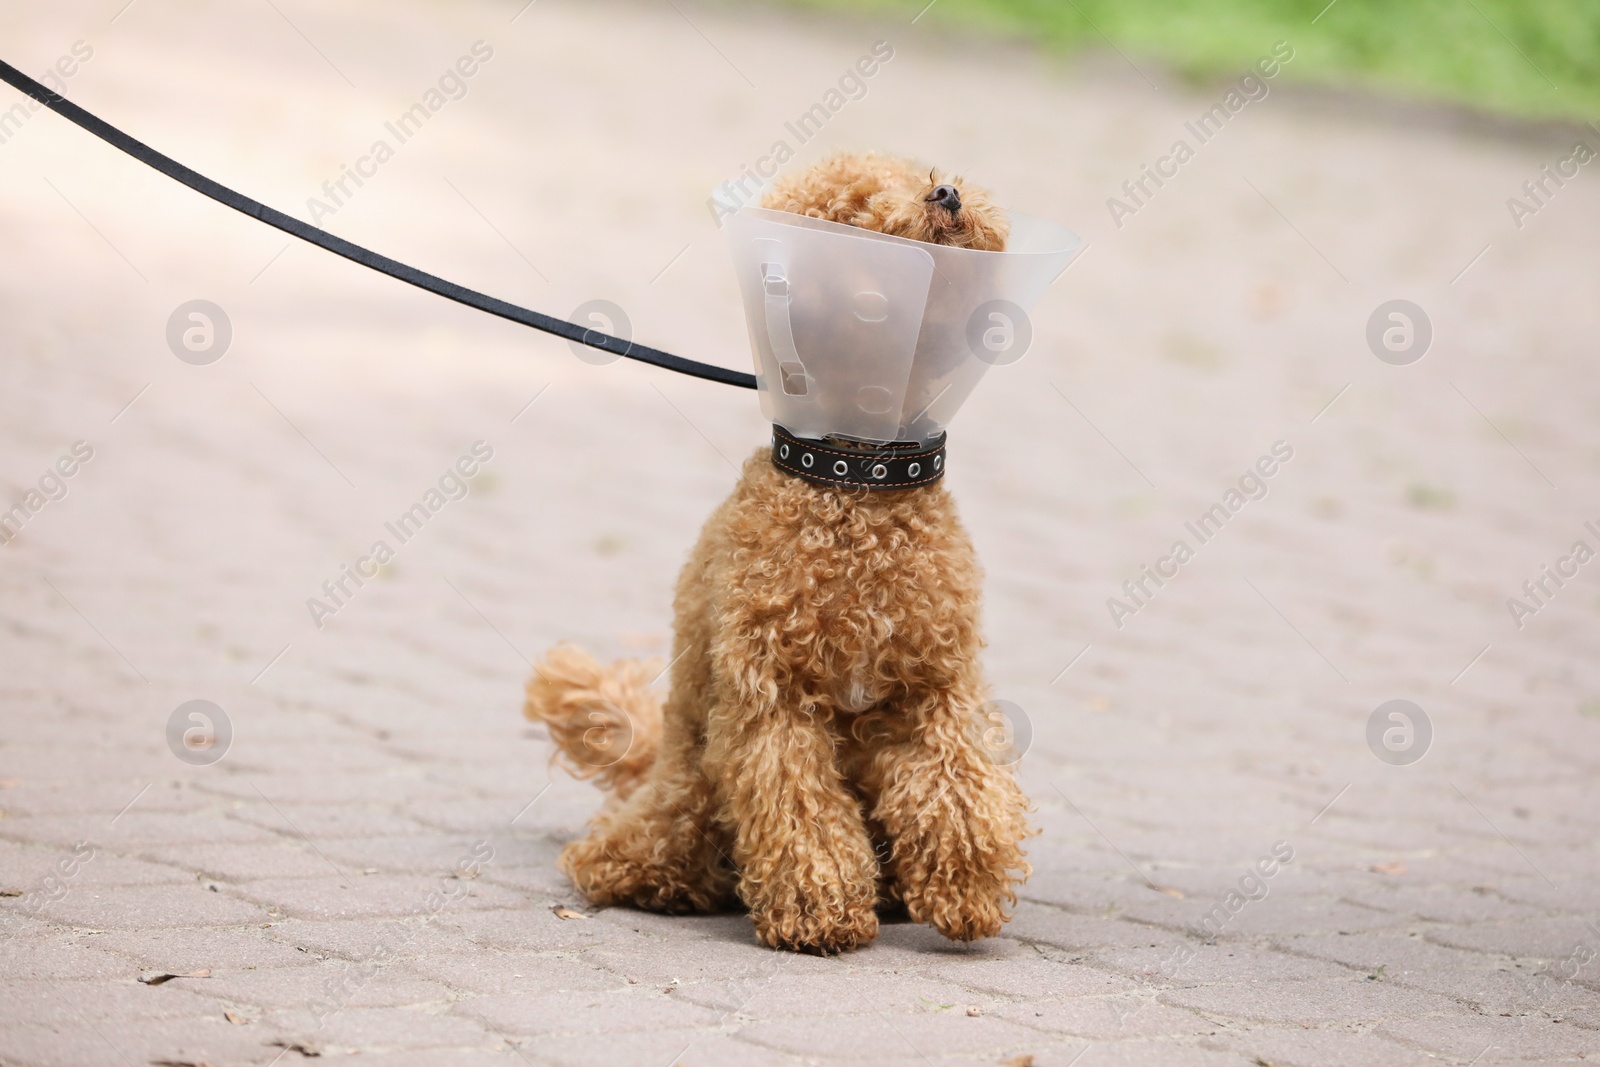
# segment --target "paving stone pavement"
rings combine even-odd
[[[1035,872],[1003,937],[964,947],[902,922],[844,959],[795,958],[757,948],[743,915],[681,919],[583,908],[553,864],[598,804],[589,786],[546,774],[547,741],[517,716],[529,658],[567,637],[609,656],[663,652],[676,566],[764,430],[753,396],[624,363],[594,367],[554,342],[370,275],[197,198],[44,113],[12,120],[0,149],[1,506],[44,482],[53,496],[0,551],[5,641],[0,754],[0,1063],[16,1066],[287,1063],[619,1065],[1359,1065],[1567,1063],[1600,1058],[1597,588],[1587,565],[1517,624],[1506,603],[1600,524],[1600,394],[1595,385],[1600,187],[1586,169],[1517,229],[1504,201],[1570,149],[1574,131],[1513,130],[1271,85],[1118,227],[1105,204],[1224,94],[1102,56],[1071,64],[926,27],[678,3],[175,3],[74,0],[6,8],[3,58],[40,72],[84,42],[65,91],[159,148],[272,204],[299,212],[482,40],[493,56],[321,224],[445,276],[559,314],[597,297],[619,303],[642,341],[744,368],[747,351],[736,291],[704,197],[762,154],[880,38],[894,55],[800,152],[859,145],[913,153],[991,184],[1005,202],[1079,228],[1090,247],[1042,300],[1028,357],[992,373],[954,426],[950,483],[987,567],[988,664],[996,695],[1021,707],[1032,740],[1020,774],[1036,806]],[[306,606],[479,441],[493,451],[469,485],[318,627]],[[1293,457],[1119,627],[1107,606],[1281,440]],[[1420,363],[1380,363],[1363,338],[1374,308],[1399,297],[1425,308],[1435,336]],[[1368,749],[1368,718],[1388,699],[1416,701],[1433,725],[1425,759],[1392,766]],[[195,766],[168,748],[169,720],[188,700],[214,701],[232,726],[224,758]],[[167,321],[192,298],[224,308],[233,340],[209,366],[174,359]],[[81,440],[93,454],[60,483],[45,476]]]

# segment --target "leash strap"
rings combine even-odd
[[[331,234],[245,196],[173,160],[119,130],[0,59],[0,78],[71,122],[160,173],[220,203],[286,233],[353,262],[461,304],[593,348],[705,380],[751,389],[757,386],[754,375],[691,360],[543,314],[491,297],[401,263]]]
[[[856,448],[830,441],[817,441],[799,438],[781,426],[773,424],[773,464],[785,472],[811,482],[838,487],[874,490],[903,489],[932,484],[944,476],[946,435],[942,434],[927,446],[912,442],[899,442],[883,445],[862,445]]]

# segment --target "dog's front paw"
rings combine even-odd
[[[966,942],[997,935],[1009,917],[1007,908],[1016,902],[1011,865],[1027,866],[1018,853],[1013,857],[983,861],[970,860],[958,854],[944,856],[941,861],[929,863],[919,857],[904,859],[898,864],[897,887],[912,921],[929,924],[949,939]]]
[[[998,935],[1008,918],[1005,905],[1014,898],[1008,883],[1001,887],[959,887],[955,885],[927,885],[919,892],[906,892],[907,915],[914,921],[931,925],[943,935],[953,940],[967,942]]]
[[[1020,844],[1032,832],[1026,822],[1027,803],[1009,770],[995,766],[977,746],[941,753],[935,766],[908,766],[881,797],[875,815],[893,840],[889,873],[912,920],[931,925],[952,940],[967,941],[998,935],[1016,901],[1015,888],[1032,873]]]
[[[870,902],[844,908],[813,908],[800,901],[762,907],[752,913],[758,939],[768,947],[820,955],[834,955],[870,944],[878,934],[878,919]]]

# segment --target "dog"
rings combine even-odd
[[[592,905],[702,914],[745,905],[760,943],[776,948],[830,955],[869,944],[878,934],[879,912],[897,909],[959,942],[996,935],[1016,902],[1015,887],[1032,873],[1023,851],[1029,805],[994,746],[979,658],[981,571],[943,481],[899,489],[868,490],[817,484],[780,469],[765,447],[746,461],[734,492],[709,518],[677,583],[670,688],[663,704],[649,688],[660,664],[624,660],[605,666],[571,644],[551,649],[527,683],[525,715],[547,726],[558,762],[612,794],[584,837],[565,846],[558,864]],[[926,242],[1000,251],[1007,237],[1006,218],[983,189],[894,158],[842,154],[772,186],[762,206]]]

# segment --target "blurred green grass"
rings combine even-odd
[[[1600,119],[1600,0],[1338,0],[1327,8],[1327,0],[937,0],[918,21],[1007,38],[1026,38],[1060,53],[1106,46],[1107,39],[1135,61],[1150,57],[1197,81],[1236,75],[1279,40],[1288,40],[1297,53],[1283,75],[1293,80],[1465,105],[1499,115],[1590,122]],[[927,0],[786,0],[792,6],[914,18]]]

